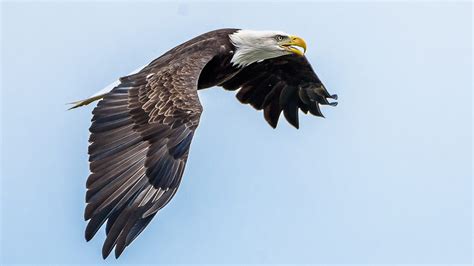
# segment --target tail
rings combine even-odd
[[[74,105],[67,110],[69,110],[77,108],[83,106],[87,105],[95,101],[102,99],[107,93],[106,93],[98,95],[94,96],[93,96],[89,98],[73,102],[67,104],[69,104]]]

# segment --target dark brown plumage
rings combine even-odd
[[[120,79],[120,84],[102,98],[93,112],[89,151],[91,173],[87,181],[85,219],[89,221],[84,235],[89,241],[106,221],[107,237],[103,246],[102,254],[105,259],[115,246],[116,258],[138,236],[160,209],[164,207],[175,194],[180,183],[188,156],[190,145],[202,111],[196,90],[219,85],[228,90],[238,90],[237,97],[241,102],[249,104],[258,110],[263,110],[265,120],[274,128],[282,111],[289,123],[298,128],[298,109],[322,117],[319,105],[330,104],[327,99],[337,97],[328,93],[304,56],[288,55],[270,59],[241,68],[235,67],[230,62],[235,49],[228,37],[236,29],[223,29],[204,34],[178,46],[161,56],[137,73]]]

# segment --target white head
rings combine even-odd
[[[290,54],[296,54],[302,56],[306,49],[306,43],[302,38],[277,31],[264,31],[240,30],[228,36],[232,43],[236,48],[236,50],[231,61],[233,65],[240,67],[244,67],[255,62],[260,62],[264,60]],[[303,49],[302,52],[297,46]]]

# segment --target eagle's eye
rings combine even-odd
[[[280,35],[276,35],[275,38],[277,41],[282,41],[284,38],[284,36]]]

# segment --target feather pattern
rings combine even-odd
[[[87,182],[86,207],[84,216],[89,222],[86,229],[86,239],[90,240],[102,225],[107,221],[106,231],[107,235],[103,248],[103,255],[105,259],[114,248],[117,258],[123,251],[143,230],[157,212],[168,203],[175,193],[182,177],[194,131],[198,125],[202,110],[197,93],[198,79],[203,68],[215,55],[212,44],[213,37],[197,40],[210,49],[197,51],[198,47],[183,46],[175,51],[190,54],[182,58],[162,57],[169,60],[156,60],[139,72],[122,78],[119,84],[99,102],[93,113],[89,151],[91,174]]]
[[[85,240],[91,240],[104,223],[107,236],[101,253],[105,259],[115,248],[115,256],[119,257],[127,246],[141,233],[154,217],[175,195],[182,178],[194,133],[199,123],[202,108],[197,94],[197,90],[219,85],[228,90],[238,90],[236,97],[241,102],[263,111],[265,120],[275,129],[282,111],[289,124],[299,128],[298,110],[318,116],[322,116],[319,105],[334,105],[327,98],[337,99],[337,95],[330,95],[312,69],[305,57],[293,55],[283,56],[253,63],[243,68],[234,66],[231,61],[235,49],[228,37],[237,29],[223,29],[201,35],[172,49],[137,72],[121,78],[110,92],[106,93],[93,111],[89,150],[90,174],[86,184],[87,190],[84,217],[88,222],[85,232]]]

